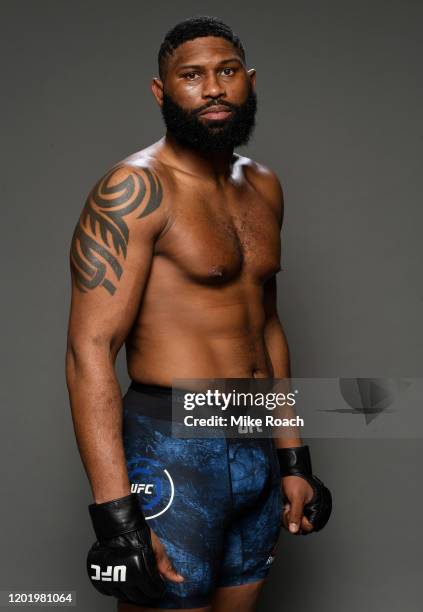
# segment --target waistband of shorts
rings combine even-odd
[[[144,416],[153,419],[172,422],[172,405],[173,391],[172,387],[143,383],[132,380],[130,384],[127,392],[123,399],[124,406],[130,413]]]
[[[172,397],[172,387],[153,384],[142,383],[137,381],[131,380],[129,387],[132,390],[141,393],[156,396],[167,396]]]

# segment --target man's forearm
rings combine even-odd
[[[99,503],[127,495],[130,491],[130,486],[126,466],[122,434],[122,404],[121,393],[114,366],[114,361],[109,351],[92,346],[83,350],[68,349],[66,360],[66,376],[76,437],[81,457],[90,482],[95,502]]]
[[[281,324],[278,317],[274,316],[267,322],[265,330],[265,341],[268,353],[272,363],[274,378],[284,378],[289,379],[291,375],[290,366],[290,360],[288,343]],[[274,437],[275,448],[281,448],[301,446],[303,443],[299,435],[294,437]]]
[[[281,324],[278,317],[275,316],[268,320],[265,327],[264,336],[266,346],[273,368],[273,374],[274,378],[290,378],[290,361],[288,344]]]

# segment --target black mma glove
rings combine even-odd
[[[124,497],[103,503],[90,505],[89,510],[97,540],[90,549],[87,558],[87,571],[92,584],[100,593],[113,596],[130,602],[148,605],[149,601],[163,597],[165,590],[165,584],[158,571],[155,557],[152,546],[150,530],[139,506],[135,495],[131,494]]]
[[[313,531],[319,531],[325,526],[329,519],[332,508],[332,497],[329,489],[325,486],[321,480],[312,474],[311,458],[309,448],[306,444],[305,446],[277,449],[281,477],[290,476],[297,476],[302,478],[310,484],[315,494],[309,503],[305,504],[303,512],[306,517],[313,526]],[[289,501],[284,497],[284,503]]]

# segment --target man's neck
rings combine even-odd
[[[234,156],[232,148],[222,152],[214,153],[203,153],[182,144],[168,131],[162,141],[163,151],[170,164],[186,172],[211,180],[218,182],[224,181],[231,175]]]

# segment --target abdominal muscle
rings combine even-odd
[[[138,319],[126,344],[128,372],[131,379],[144,383],[171,386],[173,379],[219,378],[267,378],[273,375],[272,366],[264,340],[264,316],[261,291],[259,286],[238,283],[230,287],[197,287],[191,291],[191,287],[184,287],[185,291],[175,292],[166,299],[161,290],[160,299],[156,301],[152,295],[146,295]]]

